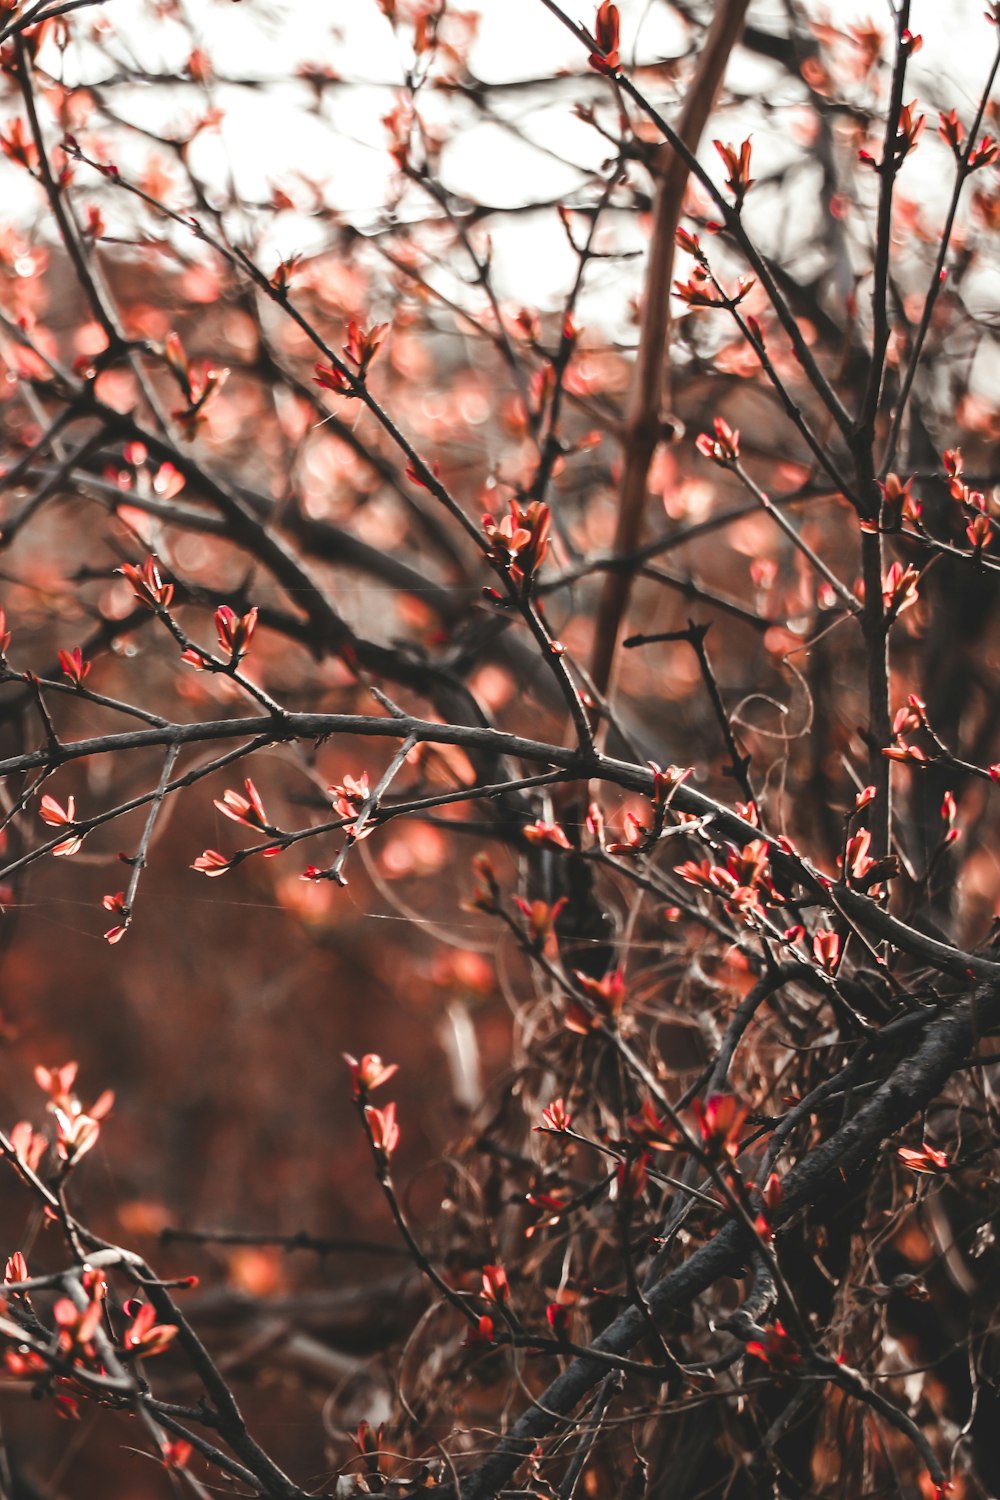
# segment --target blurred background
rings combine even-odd
[[[558,742],[564,714],[525,652],[480,607],[485,570],[424,492],[404,484],[399,457],[369,417],[319,395],[307,340],[189,228],[192,216],[290,287],[335,348],[349,319],[392,324],[371,382],[380,400],[473,516],[500,507],[533,463],[545,350],[555,346],[587,232],[598,219],[574,318],[580,334],[568,377],[567,449],[555,473],[552,629],[585,661],[599,578],[589,567],[613,536],[621,422],[635,348],[651,200],[641,129],[613,184],[618,104],[570,34],[535,0],[482,0],[441,12],[433,48],[418,39],[433,6],[213,0],[110,0],[41,36],[33,58],[51,150],[69,132],[91,162],[73,164],[73,207],[129,337],[158,346],[175,330],[190,354],[232,371],[190,447],[195,462],[237,487],[299,551],[357,634],[409,663],[408,681],[369,675],[414,713],[438,712],[419,676],[428,662],[460,675],[485,713],[505,728]],[[204,848],[231,852],[253,841],[212,806],[249,771],[281,827],[306,825],[330,810],[327,786],[386,766],[382,745],[362,739],[272,751],[183,792],[158,824],[132,930],[109,948],[100,899],[125,884],[143,813],[98,828],[73,859],[47,859],[2,877],[3,1124],[45,1118],[32,1067],[78,1060],[84,1104],[113,1087],[117,1103],[74,1186],[80,1211],[98,1232],[144,1251],[162,1274],[199,1274],[185,1305],[233,1380],[256,1435],[306,1486],[324,1494],[350,1452],[350,1428],[388,1414],[398,1367],[382,1353],[401,1344],[422,1308],[416,1275],[401,1257],[351,1101],[342,1051],[399,1061],[400,1177],[414,1221],[433,1245],[455,1162],[471,1152],[522,1046],[531,983],[513,944],[464,904],[474,888],[470,862],[491,829],[470,806],[389,826],[353,852],[346,889],[301,880],[304,863],[332,858],[335,842],[247,862],[218,882],[190,869]],[[694,451],[694,436],[721,411],[737,426],[762,484],[801,499],[804,534],[851,575],[840,502],[823,487],[731,331],[678,307],[673,350],[677,436],[655,459],[648,535],[695,531],[637,591],[631,627],[662,631],[709,618],[719,681],[776,807],[798,801],[800,826],[832,869],[863,716],[859,649],[835,631],[804,660],[795,653],[831,619],[829,602],[767,521]],[[197,481],[135,440],[63,450],[66,471],[27,518],[32,486],[6,487],[0,584],[15,670],[58,679],[57,651],[87,644],[92,690],[182,720],[241,712],[236,692],[179,664],[176,643],[136,611],[119,566],[154,551],[177,581],[179,618],[195,640],[212,644],[211,612],[222,598],[263,608],[251,674],[291,708],[370,713],[368,682],[288,626],[297,601],[236,544],[213,532]],[[849,374],[863,325],[874,184],[856,169],[857,151],[877,134],[887,88],[885,8],[756,0],[701,158],[723,179],[710,139],[752,139],[755,186],[746,215],[822,358]],[[6,160],[0,250],[3,464],[10,470],[52,417],[37,387],[51,359],[84,370],[103,348],[35,181]],[[961,442],[969,472],[995,485],[998,197],[992,172],[962,200],[957,261],[917,393],[905,469],[934,470],[940,448]],[[79,1427],[56,1433],[52,1412],[6,1381],[0,1415],[27,1496],[163,1495],[168,1478],[130,1446],[128,1420],[85,1413]],[[989,585],[908,612],[899,637],[900,681],[921,682],[941,717],[996,760],[997,702],[977,665],[997,652],[994,589]],[[691,652],[670,645],[626,658],[619,683],[621,714],[644,754],[693,767],[696,782],[731,798],[722,743]],[[923,109],[973,115],[992,37],[974,0],[946,7],[916,0],[910,26],[925,38],[910,75]],[[659,109],[674,115],[712,7],[624,0],[622,60]],[[895,297],[909,313],[925,288],[948,192],[948,150],[932,131],[899,182]],[[944,869],[940,902],[966,935],[983,934],[998,909],[1000,864],[978,783],[963,794],[966,837],[960,906]],[[48,789],[90,813],[155,786],[160,760],[139,752],[68,766]],[[11,1178],[0,1185],[0,1247],[26,1247],[33,1270],[61,1253]],[[264,1244],[160,1243],[168,1227],[359,1241],[325,1256]],[[23,682],[0,685],[0,756],[38,744],[39,720]],[[472,776],[464,755],[434,750],[407,766],[398,789],[442,790]],[[52,710],[63,738],[103,734],[117,722],[98,706],[60,694]],[[96,381],[101,400],[127,414],[142,400],[133,371],[119,366]],[[44,833],[32,808],[7,819],[5,850],[15,864]],[[682,939],[633,958],[651,985],[684,954]],[[523,881],[521,859],[501,848],[494,857],[505,883]],[[602,897],[620,931],[629,922],[626,897],[611,888]],[[3,121],[22,112],[9,71],[0,88]],[[703,232],[711,204],[692,189],[689,221]],[[177,397],[159,368],[148,376],[166,402]],[[628,800],[611,797],[605,814],[620,827]]]

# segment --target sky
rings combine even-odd
[[[272,81],[267,93],[215,82],[209,98],[225,110],[221,128],[198,137],[191,158],[208,180],[234,179],[244,199],[266,203],[274,185],[302,175],[327,183],[330,197],[364,233],[379,228],[393,175],[383,120],[412,59],[374,0],[320,6],[312,0],[178,0],[188,25],[165,20],[150,26],[147,7],[136,0],[108,0],[98,13],[108,27],[102,43],[122,60],[152,72],[182,69],[193,39],[210,55],[218,74]],[[468,114],[442,157],[443,178],[452,192],[502,207],[516,207],[526,200],[571,199],[608,154],[607,144],[573,114],[574,99],[607,97],[608,86],[595,76],[580,80],[577,93],[537,90],[503,103],[502,112],[536,142],[536,148],[516,139],[509,130]],[[581,46],[538,0],[457,0],[453,8],[476,10],[481,18],[471,60],[477,77],[495,84],[581,68]],[[926,46],[912,62],[913,90],[946,99],[968,118],[994,37],[982,14],[983,0],[912,0],[911,29],[923,33]],[[496,279],[503,295],[545,305],[561,296],[576,264],[553,213],[493,221]],[[674,57],[685,48],[684,32],[663,0],[621,0],[624,60]],[[138,85],[114,91],[123,116],[153,131],[171,130],[210,101],[195,87],[169,89]],[[277,258],[320,248],[328,231],[306,212],[281,215],[265,248]],[[769,125],[748,113],[726,121],[730,134],[753,128],[755,159],[776,166],[789,149],[780,112]],[[788,89],[787,80],[776,67],[742,52],[733,61],[729,78],[752,96]],[[293,77],[303,59],[331,67],[360,85],[326,94],[320,116],[311,110],[311,92]],[[888,29],[888,0],[830,0],[826,6],[807,0],[810,15],[833,17],[839,27],[869,16]],[[77,43],[66,57],[69,75],[84,80],[107,75],[107,57]],[[752,0],[751,17],[758,26],[784,27],[785,0]],[[30,201],[31,188],[23,173],[5,172],[4,185],[12,175],[10,204]],[[915,192],[931,201],[945,188],[932,168]],[[148,143],[139,141],[118,160],[125,172],[148,152]],[[595,5],[566,0],[569,13],[585,24],[592,22]],[[640,269],[624,264],[620,284],[630,289]],[[709,130],[702,157],[716,171]],[[921,169],[916,159],[906,168],[915,183]],[[427,115],[433,122],[435,99],[425,94]]]

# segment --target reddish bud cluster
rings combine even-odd
[[[777,895],[769,874],[769,861],[767,840],[760,839],[749,842],[741,851],[731,849],[725,866],[714,865],[709,861],[687,861],[675,868],[675,872],[688,883],[714,893],[725,895],[727,910],[748,916]]]
[[[896,474],[891,472],[886,474],[884,482],[879,481],[878,486],[882,496],[882,528],[887,531],[897,531],[904,517],[915,523],[919,522],[922,510],[920,501],[912,495],[911,490],[915,475],[904,481]]]
[[[167,610],[175,593],[173,583],[165,583],[162,579],[154,556],[149,556],[142,565],[123,564],[118,571],[125,577],[132,587],[136,600],[150,611]]]
[[[542,1110],[542,1126],[535,1127],[535,1130],[561,1132],[569,1129],[572,1119],[562,1098],[557,1098]]]
[[[25,120],[21,117],[14,117],[0,133],[0,150],[9,160],[33,173],[37,170],[39,162],[38,150]]]
[[[565,1023],[568,1030],[585,1036],[608,1025],[615,1025],[623,1006],[626,994],[624,976],[620,969],[616,969],[599,980],[576,970],[573,976],[578,988],[590,1003],[589,1008],[576,997],[570,997],[566,1005]]]
[[[164,1325],[156,1322],[156,1313],[152,1304],[147,1302],[137,1303],[133,1301],[125,1309],[131,1313],[131,1320],[124,1337],[125,1352],[133,1357],[148,1358],[164,1352],[178,1335],[178,1327],[170,1324]]]
[[[754,180],[750,176],[751,144],[749,139],[745,139],[738,148],[731,144],[724,143],[718,140],[712,142],[720,156],[728,174],[726,182],[734,196],[738,209]]]
[[[314,383],[335,394],[349,397],[359,397],[361,385],[384,340],[389,325],[385,323],[373,325],[367,330],[352,319],[348,324],[348,337],[343,349],[344,359],[355,367],[356,375],[352,376],[342,368],[319,363],[315,364]]]
[[[629,1117],[626,1123],[630,1134],[641,1142],[649,1149],[663,1152],[681,1149],[683,1145],[667,1122],[659,1117],[651,1100],[646,1099],[641,1107],[640,1113]]]
[[[551,524],[551,514],[547,505],[536,501],[522,507],[517,500],[511,499],[509,514],[498,521],[489,513],[484,514],[482,521],[483,529],[490,546],[490,555],[493,561],[508,574],[519,587],[527,588],[547,554]]]
[[[707,262],[696,266],[687,282],[675,281],[673,288],[674,295],[692,309],[721,308],[734,309],[744,300],[756,283],[756,278],[739,275],[735,292],[728,295],[709,272]],[[759,327],[755,324],[755,328],[759,339]]]
[[[216,368],[206,361],[191,362],[176,332],[170,332],[164,342],[164,359],[179,385],[186,404],[170,413],[183,427],[187,438],[193,437],[198,425],[203,419],[208,403],[222,388],[229,376],[229,368]]]
[[[747,1354],[763,1361],[775,1375],[786,1376],[795,1373],[802,1364],[802,1354],[797,1343],[787,1332],[780,1320],[776,1321],[765,1330],[763,1338],[749,1341],[746,1345]]]
[[[207,849],[195,859],[190,868],[211,878],[215,878],[225,874],[231,868],[231,862],[217,850]]]
[[[92,663],[84,659],[82,649],[78,646],[69,651],[59,650],[57,654],[61,669],[66,676],[76,687],[80,687],[91,670]]]
[[[897,1154],[905,1166],[917,1173],[929,1175],[939,1175],[949,1170],[952,1162],[946,1153],[925,1143],[919,1149],[900,1147]]]
[[[342,1054],[351,1074],[353,1098],[357,1099],[367,1098],[368,1094],[385,1083],[398,1072],[398,1064],[385,1064],[378,1054],[364,1054],[359,1061],[349,1053]]]
[[[400,1138],[400,1130],[396,1120],[396,1103],[390,1102],[382,1110],[368,1104],[364,1108],[364,1114],[373,1147],[387,1163],[397,1146]]]
[[[693,1099],[691,1107],[695,1116],[702,1145],[707,1156],[717,1160],[727,1157],[735,1159],[739,1149],[739,1136],[748,1113],[747,1107],[733,1095],[713,1094],[703,1103],[697,1099]]]
[[[883,580],[883,599],[888,624],[917,602],[920,573],[911,563],[905,566],[897,561],[892,564],[887,571]]]
[[[832,975],[836,970],[840,957],[842,944],[840,935],[831,930],[818,929],[813,936],[812,945],[813,957],[818,965],[827,973]]]
[[[225,789],[222,799],[216,799],[213,804],[223,815],[232,820],[254,830],[267,832],[271,830],[262,801],[251,778],[246,778],[244,784],[246,795],[244,796],[230,789]]]
[[[368,369],[379,351],[389,327],[388,323],[375,324],[364,330],[358,322],[351,320],[348,325],[348,338],[343,350],[346,359],[355,366],[359,378],[364,379]]]
[[[103,908],[121,919],[104,933],[104,937],[109,944],[115,945],[123,938],[131,923],[131,914],[126,904],[124,892],[120,891],[114,894],[106,894],[102,899]]]
[[[242,616],[237,616],[234,610],[226,605],[222,605],[216,610],[214,618],[220,649],[229,654],[231,664],[235,665],[247,652],[257,624],[259,609],[255,606]]]
[[[926,123],[925,115],[914,116],[918,101],[914,100],[908,104],[901,106],[894,145],[897,165],[915,149]]]
[[[522,835],[528,843],[538,846],[546,846],[554,848],[568,850],[573,847],[564,830],[558,824],[540,819],[522,828]]]
[[[70,794],[64,807],[49,794],[43,794],[39,804],[39,815],[44,822],[54,827],[76,828],[76,810],[74,797]],[[84,835],[73,831],[70,836],[56,844],[51,851],[58,856],[70,856],[78,852],[82,844]]]
[[[589,56],[589,65],[597,71],[612,74],[618,70],[620,65],[620,21],[618,7],[609,0],[602,0],[596,13],[593,38],[594,49]]]
[[[531,901],[515,896],[515,904],[527,920],[528,926],[528,937],[533,948],[540,953],[545,948],[555,929],[555,925],[561,912],[567,904],[567,897],[561,897],[551,905],[539,899]]]
[[[347,773],[342,783],[330,785],[326,790],[340,816],[349,817],[358,811],[371,797],[368,773],[363,771],[358,779]]]
[[[86,1113],[73,1089],[78,1065],[72,1062],[57,1068],[36,1067],[34,1074],[36,1083],[49,1097],[47,1108],[54,1116],[57,1128],[56,1147],[58,1154],[71,1167],[95,1145],[100,1132],[100,1123],[110,1111],[114,1102],[114,1094],[106,1089]]]
[[[734,430],[720,417],[715,417],[713,423],[714,437],[706,433],[700,434],[696,440],[696,447],[701,454],[723,467],[728,467],[738,462],[740,451],[740,430]]]
[[[849,838],[846,845],[843,864],[845,872],[855,883],[863,887],[865,878],[875,867],[876,862],[868,853],[871,843],[871,831],[866,828],[860,830]]]
[[[906,706],[900,708],[895,714],[892,727],[893,743],[881,751],[885,757],[902,762],[927,763],[929,757],[921,747],[909,741],[908,737],[918,731],[930,732],[925,703],[914,694],[909,694]]]

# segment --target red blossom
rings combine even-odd
[[[268,822],[263,805],[252,779],[246,778],[244,782],[246,797],[230,789],[225,789],[222,799],[216,799],[213,804],[219,811],[232,820],[257,831],[270,831],[271,826]]]
[[[841,937],[833,931],[825,929],[820,929],[813,935],[812,944],[813,955],[816,962],[826,973],[833,974],[839,961],[841,949]]]
[[[676,1150],[681,1144],[669,1124],[658,1116],[651,1101],[647,1099],[642,1106],[639,1114],[629,1117],[626,1123],[629,1133],[651,1150],[666,1151]]]
[[[705,263],[705,256],[700,244],[699,237],[681,226],[675,232],[675,244],[683,251],[691,255],[700,262]]]
[[[119,571],[131,584],[134,595],[138,602],[151,611],[164,610],[168,608],[173,597],[174,587],[172,583],[166,583],[162,580],[156,560],[153,556],[149,556],[142,565],[123,564]]]
[[[567,897],[561,897],[551,905],[541,900],[528,901],[520,897],[515,897],[515,904],[528,921],[528,932],[533,945],[540,950],[544,948],[555,929],[555,925],[561,912],[567,903]]]
[[[275,271],[269,279],[270,286],[280,295],[287,294],[293,277],[302,259],[301,255],[296,254],[280,261]]]
[[[964,135],[964,130],[959,120],[955,109],[951,109],[947,114],[939,111],[939,120],[938,133],[945,142],[949,145],[956,157],[960,156]]]
[[[926,123],[925,115],[913,116],[918,101],[914,100],[900,109],[894,148],[897,163],[901,163],[903,159],[915,149]]]
[[[938,1175],[949,1170],[952,1165],[951,1160],[946,1153],[929,1145],[925,1141],[921,1148],[900,1147],[897,1153],[903,1164],[916,1173],[931,1175]]]
[[[314,370],[314,382],[322,388],[339,395],[354,396],[358,394],[350,377],[337,368],[316,363]]]
[[[234,610],[226,605],[221,605],[215,612],[215,624],[221,651],[228,653],[232,664],[237,663],[247,652],[258,621],[258,606],[253,606],[244,616],[237,616]]]
[[[213,849],[207,849],[195,859],[190,868],[211,878],[215,878],[224,875],[231,868],[231,863],[224,855]]]
[[[488,855],[484,852],[479,852],[472,858],[472,867],[480,883],[474,890],[472,897],[462,904],[469,910],[494,914],[498,911],[501,892],[494,868]]]
[[[588,59],[590,66],[601,72],[610,73],[617,71],[620,65],[620,20],[618,7],[609,0],[602,0],[596,14],[593,33],[594,49]]]
[[[177,1470],[185,1468],[194,1450],[191,1443],[182,1439],[164,1440],[161,1445],[161,1459],[165,1468],[169,1470]]]
[[[522,829],[524,839],[531,844],[548,846],[561,849],[571,849],[572,845],[562,828],[556,823],[538,820],[534,823],[528,825]]]
[[[186,405],[170,413],[181,424],[189,438],[193,436],[198,424],[203,420],[205,408],[226,382],[230,372],[227,368],[217,368],[204,361],[192,362],[187,355],[176,332],[170,332],[164,342],[164,358],[185,397]]]
[[[61,649],[57,653],[58,659],[63,672],[78,688],[90,672],[92,663],[84,659],[82,650],[78,645],[69,652]]]
[[[903,566],[898,560],[890,566],[883,580],[883,599],[888,620],[893,620],[906,609],[916,603],[918,598],[919,571],[912,565]]]
[[[54,827],[76,828],[76,815],[75,800],[72,795],[68,796],[65,808],[49,794],[43,794],[39,804],[39,815],[44,822]],[[53,847],[52,854],[60,856],[70,856],[79,851],[85,835],[74,833]]]
[[[966,535],[976,554],[981,554],[990,545],[993,535],[993,525],[989,517],[984,512],[978,511],[966,527]]]
[[[705,433],[700,434],[696,440],[696,446],[701,454],[724,467],[736,462],[739,457],[739,431],[731,429],[722,418],[716,417],[713,421],[715,437]]]
[[[79,1354],[88,1360],[95,1355],[94,1340],[102,1321],[106,1287],[102,1281],[96,1279],[90,1286],[90,1298],[85,1308],[78,1308],[75,1302],[68,1297],[59,1298],[52,1307],[53,1319],[59,1330],[58,1345],[60,1353],[64,1356]]]
[[[713,876],[715,868],[707,858],[700,861],[689,860],[675,867],[675,873],[686,882],[707,890],[712,890],[716,888],[713,881]]]
[[[18,1250],[9,1257],[6,1263],[4,1273],[4,1281],[5,1285],[27,1281],[29,1277],[28,1266],[24,1254]]]
[[[725,896],[727,909],[747,920],[760,908],[762,896],[766,901],[775,895],[769,872],[768,846],[766,840],[758,839],[750,842],[738,851],[734,849],[729,853],[725,867],[713,865],[706,859],[700,862],[688,861],[676,867],[676,873],[687,882]]]
[[[495,1343],[495,1327],[493,1318],[483,1313],[475,1324],[470,1325],[466,1334],[465,1344],[470,1348],[480,1344],[485,1344],[489,1345]]]
[[[883,525],[886,530],[897,530],[904,517],[915,523],[920,519],[922,509],[920,501],[913,495],[911,489],[915,476],[911,476],[904,481],[896,473],[888,472],[884,480],[877,483],[883,499]]]
[[[506,1271],[503,1266],[495,1264],[489,1264],[482,1267],[482,1295],[488,1300],[499,1305],[506,1304],[510,1298],[510,1287]]]
[[[44,1094],[48,1094],[49,1099],[57,1103],[69,1095],[79,1070],[79,1065],[74,1062],[65,1062],[60,1068],[46,1068],[39,1064],[34,1072],[34,1080]]]
[[[331,785],[327,788],[327,792],[341,816],[349,816],[362,807],[371,797],[368,773],[363,771],[358,779],[349,774],[345,775],[343,783]]]
[[[765,1330],[763,1339],[749,1341],[746,1345],[746,1353],[763,1361],[776,1375],[787,1375],[795,1371],[802,1364],[802,1354],[795,1340],[789,1335],[780,1321],[776,1321]]]
[[[351,1074],[353,1098],[357,1099],[366,1098],[369,1093],[388,1081],[398,1070],[398,1064],[384,1064],[379,1054],[364,1054],[359,1060],[347,1053],[342,1054]]]
[[[156,1313],[152,1303],[145,1302],[136,1306],[124,1338],[125,1349],[130,1354],[148,1358],[165,1351],[177,1336],[178,1330],[176,1325],[164,1325],[156,1323]]]
[[[389,327],[388,323],[377,324],[365,331],[358,322],[351,320],[348,325],[348,338],[343,350],[346,359],[356,367],[359,379],[363,379],[380,348]]]
[[[380,1459],[384,1451],[385,1439],[383,1423],[374,1429],[367,1420],[361,1420],[351,1438],[364,1462],[363,1467],[366,1474],[373,1480],[380,1479]],[[379,1482],[378,1489],[383,1488]],[[366,1493],[368,1486],[364,1486]]]
[[[715,290],[704,267],[698,266],[687,281],[676,280],[673,285],[673,294],[681,301],[693,309],[720,307],[724,305],[724,297]]]
[[[574,970],[573,977],[580,990],[590,1003],[589,1009],[573,996],[569,999],[566,1009],[566,1027],[577,1034],[586,1035],[608,1023],[614,1025],[624,1004],[626,991],[623,971],[618,968],[598,980],[578,970]]]
[[[21,1349],[9,1348],[3,1354],[4,1367],[8,1376],[13,1379],[37,1380],[39,1376],[47,1374],[49,1366],[43,1356],[25,1346]]]
[[[547,1305],[546,1310],[546,1319],[555,1337],[561,1341],[567,1340],[569,1336],[572,1314],[572,1307],[562,1302],[554,1302]]]
[[[525,1202],[531,1206],[540,1209],[543,1215],[537,1222],[527,1227],[524,1232],[526,1240],[532,1238],[539,1229],[556,1226],[562,1218],[570,1201],[568,1193],[557,1194],[549,1193],[531,1192],[525,1195]]]
[[[106,894],[102,899],[102,905],[104,909],[120,917],[121,921],[106,931],[104,935],[106,941],[112,945],[116,944],[123,938],[131,923],[131,913],[126,905],[124,892],[120,891],[114,894]]]
[[[738,208],[749,189],[753,184],[753,180],[750,176],[751,146],[750,139],[745,139],[739,147],[716,140],[712,143],[719,154],[728,173],[726,181],[735,198]]]
[[[993,164],[1000,158],[1000,146],[992,136],[986,134],[972,151],[969,156],[968,167],[971,172]]]
[[[26,121],[21,117],[14,117],[0,133],[0,150],[10,161],[33,172],[37,169],[39,161],[38,150]]]
[[[733,1095],[713,1094],[703,1103],[695,1098],[691,1104],[706,1155],[718,1159],[725,1155],[735,1159],[739,1148],[739,1135],[748,1113],[747,1107]]]
[[[645,841],[650,831],[648,827],[640,821],[637,815],[631,811],[626,811],[623,820],[624,841],[607,844],[608,853],[616,855],[631,854],[642,852]]]
[[[400,1138],[400,1130],[396,1120],[396,1106],[393,1101],[380,1110],[370,1105],[365,1106],[364,1113],[373,1145],[387,1161],[391,1157],[397,1146]]]
[[[556,1098],[542,1110],[542,1125],[534,1127],[536,1131],[544,1131],[561,1132],[569,1129],[573,1118],[566,1109],[565,1102],[562,1098]]]
[[[860,882],[874,868],[875,862],[868,853],[872,836],[870,830],[862,829],[847,841],[844,858],[844,868],[853,880]]]
[[[112,1106],[114,1097],[111,1091],[105,1091],[87,1114],[83,1112],[78,1100],[73,1098],[69,1110],[59,1106],[51,1106],[57,1124],[56,1146],[57,1154],[69,1165],[73,1165],[96,1144],[100,1131],[100,1122]]]
[[[483,530],[490,544],[490,554],[495,562],[509,572],[513,580],[521,586],[526,586],[534,577],[548,551],[551,516],[548,506],[540,502],[532,502],[524,508],[515,500],[511,500],[509,514],[498,521],[489,513],[483,515]]]

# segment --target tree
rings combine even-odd
[[[36,1418],[13,1404],[3,1494],[53,1494],[37,1461],[55,1413],[92,1422],[74,1494],[116,1482],[204,1494],[221,1481],[269,1498],[331,1493],[727,1495],[987,1494],[996,1487],[996,1255],[997,814],[995,366],[997,6],[967,21],[984,61],[954,84],[899,0],[888,27],[830,22],[792,4],[774,31],[742,0],[658,9],[458,11],[434,0],[380,0],[317,38],[312,13],[225,4],[192,19],[181,4],[0,4],[7,177],[20,208],[1,239],[5,431],[2,653],[6,1042],[15,1063],[4,1217],[11,1248],[0,1325],[8,1383],[41,1397]],[[88,903],[102,947],[49,931],[57,905]],[[293,1249],[312,1256],[305,1301],[277,1299]],[[493,76],[484,26],[513,59]],[[449,1088],[427,1022],[444,1026]],[[191,1265],[227,1272],[199,1292]],[[96,1146],[125,1191],[93,1172]],[[394,1274],[350,1273],[359,1253]]]

